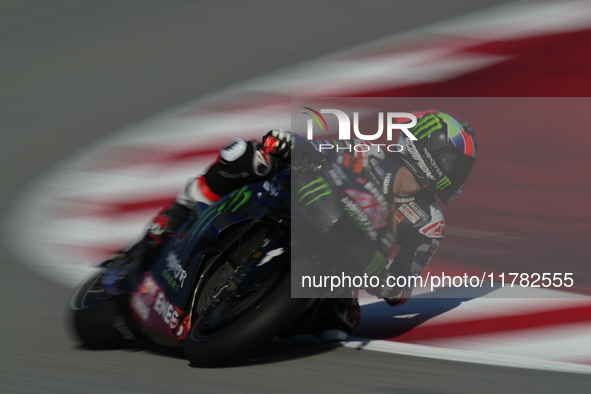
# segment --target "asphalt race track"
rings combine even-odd
[[[416,27],[505,2],[495,1],[450,0],[444,3],[434,0],[349,2],[329,1],[300,1],[287,4],[269,1],[241,2],[89,1],[17,0],[0,2],[0,114],[1,218],[8,215],[18,197],[27,193],[27,184],[41,178],[46,171],[83,147],[145,118],[237,83],[298,63]],[[323,345],[313,338],[299,338],[265,347],[244,365],[225,369],[201,370],[191,367],[180,350],[147,345],[125,350],[97,352],[79,348],[66,328],[66,303],[71,290],[38,274],[14,257],[4,241],[0,247],[0,393],[152,393],[185,391],[204,392],[259,392],[411,393],[480,393],[514,392],[525,393],[588,392],[591,379],[586,375],[508,368],[399,355]]]

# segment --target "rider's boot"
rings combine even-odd
[[[349,332],[341,329],[329,329],[331,330],[326,330],[321,333],[320,336],[324,343],[338,342],[343,341],[347,339],[349,335]]]
[[[313,319],[301,332],[305,334],[315,334],[321,337],[324,342],[335,342],[345,340],[352,331],[359,325],[361,318],[361,312],[359,304],[356,297],[353,296],[349,298],[333,299],[324,299],[320,301],[314,313]]]
[[[320,335],[324,342],[335,342],[345,340],[352,331],[359,325],[361,318],[361,311],[360,306],[356,297],[349,298],[336,299],[331,309],[331,313],[332,316],[327,319],[323,330]]]

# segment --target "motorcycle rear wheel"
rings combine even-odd
[[[218,329],[206,328],[207,315],[215,311],[210,310],[196,317],[186,338],[184,344],[185,356],[196,367],[219,367],[236,363],[270,340],[292,321],[301,315],[310,306],[310,299],[291,298],[291,274],[288,267],[280,273],[269,291],[260,298],[254,307],[248,309],[241,315],[228,324],[224,325]]]

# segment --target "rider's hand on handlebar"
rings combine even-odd
[[[388,278],[390,274],[385,268],[379,276],[380,281],[378,286],[374,288],[367,288],[366,291],[370,294],[383,299],[395,299],[401,296],[403,292],[403,288],[399,288],[394,283],[394,286],[390,286],[388,282]]]
[[[394,307],[399,306],[405,303],[409,300],[412,293],[412,287],[407,287],[401,288],[397,286],[388,286],[388,279],[387,279],[390,274],[387,270],[384,270],[380,276],[380,282],[378,286],[374,288],[369,288],[365,289],[368,294],[384,299],[387,302],[389,306]]]
[[[275,129],[268,132],[263,138],[263,149],[266,153],[271,154],[289,163],[291,160],[291,150],[293,149],[295,142],[294,137],[287,131],[279,129]]]

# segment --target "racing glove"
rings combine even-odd
[[[391,286],[393,284],[388,282],[388,278],[392,275],[385,268],[379,276],[380,281],[378,286],[374,288],[369,288],[365,289],[369,294],[385,300],[388,304],[388,305],[393,307],[401,305],[405,303],[410,299],[412,292],[412,287],[405,287]]]
[[[371,287],[365,289],[368,293],[379,298],[385,299],[394,295],[400,290],[388,285],[388,280],[389,273],[386,269],[382,269],[381,273],[376,276],[379,278],[379,283],[377,287]]]
[[[258,149],[255,141],[245,141],[241,139],[237,139],[220,151],[220,155],[217,162],[212,165],[203,177],[211,192],[218,196],[222,196],[227,194],[234,190],[251,183],[259,182],[272,176],[274,172],[274,162],[271,156],[262,150]]]
[[[275,129],[268,132],[263,138],[263,149],[268,153],[272,154],[286,162],[291,163],[291,151],[294,147],[295,143],[295,139],[291,132],[280,129]]]

